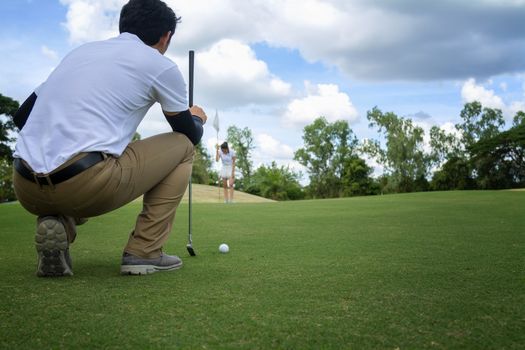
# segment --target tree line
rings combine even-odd
[[[248,128],[240,129],[234,125],[228,128],[228,140],[236,151],[239,159],[237,165],[242,178],[237,183],[242,191],[278,200],[286,200],[310,198],[329,198],[424,191],[524,188],[525,184],[525,111],[516,112],[510,127],[506,130],[502,110],[484,107],[478,102],[465,103],[460,113],[460,122],[456,124],[453,131],[448,132],[437,126],[431,128],[428,136],[430,141],[425,145],[425,130],[407,117],[401,117],[392,112],[384,112],[376,107],[366,113],[369,127],[378,131],[379,139],[358,140],[347,121],[342,120],[331,123],[321,116],[303,129],[303,146],[295,152],[294,159],[306,168],[309,179],[308,186],[301,186],[300,181],[302,175],[284,166],[277,166],[275,162],[254,169],[250,154],[254,147],[252,132]],[[383,175],[373,177],[373,168],[368,165],[365,158],[375,160],[383,169]]]
[[[274,162],[254,168],[251,154],[256,147],[251,129],[231,126],[227,129],[227,140],[237,154],[236,166],[240,175],[236,182],[236,188],[249,193],[277,200],[293,200],[309,198],[330,198],[421,191],[518,188],[525,187],[525,111],[517,112],[510,127],[506,130],[502,110],[484,107],[478,102],[471,102],[464,105],[460,115],[460,123],[456,124],[454,132],[447,132],[436,126],[430,129],[428,146],[424,143],[425,131],[409,118],[399,116],[392,112],[384,112],[376,107],[366,113],[369,127],[375,129],[382,138],[358,140],[347,121],[342,120],[331,123],[321,116],[303,129],[303,146],[294,152],[294,159],[305,167],[310,183],[303,187],[300,182],[303,175],[286,166],[279,166]],[[17,131],[12,119],[19,106],[18,102],[0,94],[0,202],[15,200],[12,182],[13,147]],[[213,185],[218,183],[218,173],[213,170],[213,160],[200,143],[196,148],[192,177],[192,182]],[[373,168],[368,165],[365,158],[372,159],[383,167],[383,175],[373,177]],[[140,139],[140,135],[136,134],[133,140]]]

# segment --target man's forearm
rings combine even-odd
[[[203,121],[198,117],[191,114],[189,110],[181,112],[176,115],[172,116],[165,114],[166,119],[174,131],[182,133],[187,136],[194,145],[197,145],[200,141],[202,137],[203,133]]]

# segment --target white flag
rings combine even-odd
[[[216,109],[216,113],[213,121],[213,127],[216,131],[218,134],[219,130],[219,118],[217,110]]]

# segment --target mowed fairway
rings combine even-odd
[[[141,203],[135,203],[79,227],[79,235],[71,250],[75,277],[43,280],[34,276],[36,257],[33,244],[34,219],[17,204],[0,206],[0,294],[0,348],[7,349],[236,349],[348,349],[352,348],[391,349],[519,349],[525,345],[525,192],[472,192],[424,193],[330,200],[248,204],[194,204],[194,244],[198,257],[190,258],[185,249],[187,234],[187,205],[181,206],[166,252],[181,255],[185,266],[178,271],[139,277],[119,275],[120,255]],[[230,254],[220,254],[217,247],[224,241],[230,245]]]

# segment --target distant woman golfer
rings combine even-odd
[[[234,189],[235,173],[235,169],[236,155],[233,149],[230,149],[227,142],[225,142],[220,145],[220,151],[218,143],[216,146],[216,161],[218,162],[220,157],[222,162],[222,166],[220,174],[223,183],[225,203],[233,203]]]

